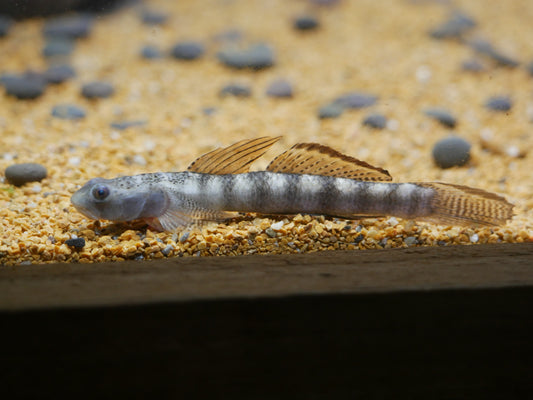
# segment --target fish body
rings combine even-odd
[[[470,187],[440,183],[392,183],[386,171],[343,155],[323,146],[311,144],[302,145],[277,157],[265,171],[247,172],[248,164],[262,154],[272,143],[262,140],[244,141],[236,148],[220,149],[199,158],[185,172],[150,173],[111,179],[96,178],[89,181],[72,196],[72,203],[80,212],[92,218],[119,221],[142,219],[155,229],[171,231],[200,221],[225,219],[234,216],[236,212],[252,212],[264,214],[317,214],[351,218],[366,216],[393,216],[457,225],[497,225],[503,223],[512,216],[512,205],[497,195]]]

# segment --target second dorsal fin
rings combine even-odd
[[[365,181],[391,181],[392,178],[387,171],[381,168],[375,167],[365,162],[343,154],[329,147],[315,143],[299,143],[278,156],[268,165],[267,170],[272,172],[319,175],[348,178],[351,179]]]
[[[197,158],[188,168],[188,171],[213,174],[236,174],[249,172],[250,164],[265,153],[274,143],[278,141],[281,137],[261,137],[261,138],[242,140],[228,147],[216,149]]]

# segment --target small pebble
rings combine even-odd
[[[169,15],[168,14],[161,11],[147,9],[143,9],[141,13],[141,19],[144,24],[147,25],[153,26],[154,25],[162,25],[166,23],[168,19]]]
[[[244,50],[226,50],[222,51],[217,54],[218,59],[227,66],[238,69],[248,68],[258,70],[270,67],[274,65],[274,53],[270,46],[263,44],[256,44]]]
[[[194,60],[199,58],[205,53],[204,46],[200,42],[190,41],[186,41],[182,42],[177,42],[171,50],[171,55],[175,58],[181,60]]]
[[[232,83],[225,86],[220,90],[219,95],[223,97],[227,96],[246,97],[250,97],[251,95],[251,90],[249,86],[242,84],[236,83]]]
[[[499,65],[512,68],[517,67],[520,63],[516,60],[500,52],[499,50],[495,49],[491,43],[485,40],[481,39],[475,39],[468,42],[471,48],[472,48],[479,53],[485,55],[489,57]]]
[[[54,65],[50,67],[44,72],[44,76],[49,84],[59,84],[64,82],[75,76],[75,71],[70,65],[66,64],[62,64],[60,65]]]
[[[335,99],[334,103],[346,109],[357,109],[367,107],[374,105],[377,101],[377,96],[365,93],[359,92],[352,92],[340,96]]]
[[[450,128],[454,128],[456,125],[456,119],[448,110],[440,108],[429,108],[424,110],[424,114],[435,119],[443,125]]]
[[[469,237],[471,243],[477,243],[479,241],[479,237],[477,233],[476,235],[475,233],[471,235],[470,238]]]
[[[305,31],[313,30],[319,27],[319,22],[317,18],[311,15],[303,15],[295,18],[293,22],[293,27],[298,30]]]
[[[146,45],[141,48],[140,54],[142,58],[149,59],[157,59],[162,57],[162,53],[160,49],[156,46],[152,45]]]
[[[76,238],[72,238],[65,241],[65,244],[68,246],[73,247],[77,249],[83,249],[81,248],[85,247],[85,239],[80,237]]]
[[[39,97],[44,93],[46,86],[46,80],[43,75],[30,72],[20,75],[12,75],[4,76],[2,82],[6,90],[6,93],[20,99],[34,99]]]
[[[31,182],[38,182],[47,177],[47,169],[43,166],[39,164],[35,163],[22,163],[20,164],[14,164],[6,168],[5,173],[5,177],[7,181],[16,186],[20,186],[26,183]]]
[[[42,51],[42,55],[47,58],[62,56],[67,56],[71,55],[74,49],[74,44],[73,40],[68,38],[62,37],[54,37],[47,40],[44,46]]]
[[[281,229],[283,227],[284,223],[283,221],[279,221],[275,223],[272,223],[270,227],[275,231],[277,231]]]
[[[269,237],[274,238],[277,236],[276,232],[270,227],[269,227],[265,229],[265,232]]]
[[[110,83],[104,82],[94,81],[96,82],[91,82],[83,85],[81,92],[82,96],[90,99],[97,98],[106,98],[111,96],[114,92],[114,88]]]
[[[87,15],[70,15],[68,16],[64,16],[52,18],[47,20],[44,25],[43,32],[46,37],[64,37],[73,39],[87,37],[92,29],[93,19]]]
[[[437,142],[433,148],[433,157],[436,165],[443,169],[455,166],[463,166],[470,158],[470,150],[471,146],[469,142],[457,136],[449,136]]]
[[[384,129],[387,125],[387,119],[384,115],[380,114],[370,114],[365,117],[363,121],[363,125],[368,126],[375,129]]]
[[[217,108],[215,107],[209,106],[211,107],[204,107],[202,110],[203,114],[208,116],[213,115],[217,112]]]
[[[279,79],[274,81],[270,84],[266,90],[266,94],[271,97],[282,98],[289,98],[293,96],[293,89],[291,83],[288,81],[283,79]]]
[[[130,121],[126,121],[112,122],[110,125],[111,128],[119,130],[123,130],[127,129],[131,127],[137,127],[142,126],[146,124],[146,121],[142,120],[134,120]]]
[[[172,251],[175,248],[170,244],[165,247],[165,248],[161,250],[161,253],[165,256],[166,256],[170,255]]]
[[[430,31],[430,36],[436,39],[461,38],[463,34],[467,32],[476,26],[476,22],[472,18],[467,15],[460,12],[454,12],[449,19],[434,29]]]
[[[9,17],[4,15],[0,15],[0,37],[4,37],[8,34],[9,30],[13,23],[13,20]]]
[[[331,103],[323,106],[319,108],[318,112],[318,116],[320,119],[337,118],[343,113],[344,109],[341,105],[335,103]]]
[[[511,110],[512,106],[512,102],[509,97],[505,96],[496,96],[489,98],[485,103],[485,107],[490,110],[494,111],[507,112]]]
[[[418,243],[416,237],[410,236],[405,238],[404,243],[408,246],[412,246]]]
[[[479,61],[475,59],[468,59],[470,60],[465,60],[461,65],[461,66],[464,71],[475,72],[480,72],[485,70],[485,68],[483,64]]]
[[[186,242],[189,237],[190,233],[189,232],[185,232],[180,238],[179,240],[181,244],[182,243]]]
[[[72,120],[81,119],[85,117],[86,113],[84,109],[75,105],[69,104],[60,104],[53,107],[51,114],[56,118]]]

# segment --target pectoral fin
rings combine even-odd
[[[230,212],[209,210],[197,207],[189,210],[177,210],[169,209],[159,217],[149,218],[144,218],[144,221],[150,226],[160,231],[174,231],[188,227],[201,224],[207,221],[221,221],[235,217],[238,213],[234,212]]]

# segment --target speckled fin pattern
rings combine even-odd
[[[215,174],[219,175],[224,174],[237,174],[249,172],[250,164],[263,155],[274,143],[278,141],[281,137],[262,137],[260,138],[240,141],[228,147],[217,149],[203,155],[197,159],[188,167],[188,171],[193,172]]]
[[[346,178],[362,181],[390,181],[393,179],[388,172],[381,168],[375,167],[365,162],[343,154],[329,147],[315,143],[299,143],[275,158],[267,167],[267,171],[282,173],[307,174]]]

